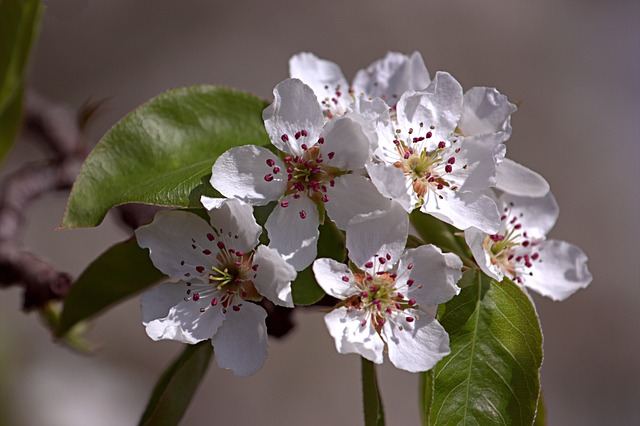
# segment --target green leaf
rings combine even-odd
[[[345,261],[346,252],[344,236],[331,220],[326,220],[324,224],[320,225],[320,234],[318,242],[318,253],[317,258],[331,258],[343,262]],[[324,297],[325,293],[317,283],[311,266],[298,273],[297,277],[292,284],[292,295],[294,304],[301,306],[306,306],[314,304]]]
[[[180,356],[169,367],[161,376],[154,388],[150,399],[139,423],[140,426],[173,426],[178,425],[199,385],[206,372],[213,353],[213,348],[210,341],[206,340],[195,345],[188,345]]]
[[[0,0],[0,160],[1,162],[11,146],[20,127],[22,114],[24,75],[32,45],[37,36],[42,8],[41,0]]]
[[[376,373],[376,368],[374,363],[364,358],[361,358],[362,386],[365,423],[365,426],[384,426],[385,422],[382,401],[380,396]]]
[[[140,248],[135,239],[133,238],[113,246],[91,263],[75,282],[65,298],[59,326],[57,332],[57,336],[64,336],[76,323],[94,316],[108,307],[117,303],[141,291],[160,280],[164,275],[154,267],[149,257],[148,250]]]
[[[80,171],[71,193],[62,226],[68,228],[99,225],[109,209],[117,205],[132,202],[178,207],[200,207],[200,195],[219,196],[209,183],[211,168],[218,156],[231,147],[248,144],[264,145],[270,143],[260,116],[266,105],[264,101],[250,94],[219,87],[203,85],[171,90],[152,99],[126,116],[107,133],[88,156]]]
[[[529,298],[518,286],[506,279],[500,283],[475,270],[468,270],[459,284],[462,288],[461,294],[440,307],[439,320],[448,332],[450,337],[451,354],[438,363],[434,370],[434,388],[429,425],[485,425],[533,425],[540,387],[539,371],[542,361],[542,336],[537,315]]]
[[[533,426],[546,426],[547,423],[546,418],[546,408],[543,397],[543,393],[541,389],[541,391],[538,400],[536,415],[535,421]]]
[[[429,418],[433,395],[433,372],[431,369],[430,371],[424,372],[419,373],[419,404],[422,422],[422,424],[427,425],[429,424]]]

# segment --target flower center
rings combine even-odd
[[[413,127],[409,129],[406,137],[402,137],[402,130],[396,129],[396,137],[393,142],[402,159],[395,162],[394,166],[403,170],[406,178],[411,180],[413,189],[422,204],[426,195],[430,192],[436,193],[446,187],[452,190],[459,189],[447,180],[446,175],[452,172],[456,159],[445,141],[440,141],[436,149],[429,152],[426,146],[428,141],[432,136],[432,130],[436,128],[433,126],[423,135],[424,124],[420,122],[418,132],[414,135]]]
[[[510,207],[514,207],[512,202],[509,207],[505,207],[501,219],[501,230],[496,234],[486,236],[483,242],[483,247],[489,255],[491,263],[499,268],[507,277],[522,284],[522,275],[527,274],[532,275],[531,269],[534,265],[533,262],[539,260],[540,255],[536,248],[540,242],[529,238],[526,231],[522,231],[522,225],[519,220],[524,214],[514,215],[510,212]]]
[[[365,326],[368,320],[372,321],[375,329],[380,332],[387,320],[395,321],[399,312],[409,308],[417,308],[416,301],[408,298],[397,290],[396,285],[397,274],[387,271],[377,271],[373,261],[365,264],[365,271],[354,271],[355,285],[360,292],[345,301],[347,307],[366,310],[368,318],[360,325]],[[376,263],[383,264],[390,260],[390,255],[378,258]],[[414,322],[413,316],[406,316],[405,321]],[[407,283],[409,287],[414,284],[411,279]]]

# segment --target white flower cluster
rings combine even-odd
[[[240,375],[254,374],[266,359],[265,311],[254,303],[265,297],[282,306],[293,306],[290,284],[298,272],[312,265],[316,280],[326,293],[341,301],[324,319],[340,353],[355,353],[381,364],[385,345],[392,364],[407,371],[427,371],[449,353],[448,335],[435,318],[436,307],[458,294],[462,260],[429,244],[405,251],[409,230],[408,213],[418,209],[462,230],[480,269],[498,281],[505,277],[555,299],[563,299],[591,282],[584,253],[569,243],[544,239],[557,217],[557,206],[543,177],[505,157],[505,142],[511,135],[510,116],[517,108],[494,88],[476,87],[467,91],[447,72],[438,72],[432,80],[419,53],[407,56],[393,52],[358,73],[350,86],[337,65],[305,52],[290,59],[290,77],[274,88],[274,102],[264,110],[263,119],[274,149],[250,145],[235,147],[222,154],[213,165],[211,183],[226,199],[201,199],[210,214],[212,228],[203,220],[185,211],[160,213],[153,223],[136,231],[141,246],[150,248],[154,265],[180,282],[164,284],[143,296],[142,307],[148,334],[154,339],[172,339],[190,343],[212,338],[218,364]],[[349,262],[344,264],[331,259],[316,259],[319,226],[327,217],[346,233]],[[256,224],[251,207],[278,202],[264,225],[271,243],[255,248],[261,228]]]

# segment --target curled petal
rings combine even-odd
[[[245,302],[240,306],[239,310],[227,309],[223,325],[219,329],[211,341],[214,347],[216,363],[219,367],[232,370],[238,376],[249,376],[258,372],[263,365],[268,355],[267,340],[267,333],[265,320],[267,315],[263,308],[250,302]]]
[[[313,264],[313,271],[317,282],[324,291],[329,295],[339,299],[345,299],[352,295],[357,294],[358,290],[353,284],[354,280],[353,274],[346,265],[329,258],[322,258],[316,260]]]
[[[313,262],[317,253],[317,242],[319,235],[319,217],[316,204],[304,195],[296,199],[290,194],[283,201],[287,203],[287,207],[283,207],[283,203],[278,204],[270,215],[265,224],[270,240],[269,247],[274,249],[290,264],[298,271],[303,270]]]
[[[578,290],[588,286],[592,280],[592,276],[587,267],[587,257],[581,249],[567,242],[555,240],[546,240],[539,247],[540,257],[531,269],[530,275],[526,273],[521,276],[525,286],[556,301],[563,301]]]
[[[492,234],[498,231],[500,223],[500,218],[495,201],[490,197],[482,193],[477,193],[446,190],[438,191],[438,194],[444,198],[432,194],[425,198],[425,202],[422,206],[420,210],[433,216],[462,230],[475,227],[487,233]]]
[[[498,204],[503,210],[507,208],[509,217],[516,217],[519,224],[521,224],[523,231],[526,231],[529,238],[544,238],[555,224],[559,215],[559,207],[551,192],[548,192],[545,196],[536,198],[526,197],[520,197],[509,194],[502,194],[498,200]]]
[[[289,74],[291,78],[299,79],[312,88],[319,100],[330,99],[336,97],[335,91],[340,88],[346,96],[348,92],[348,84],[339,66],[334,62],[318,58],[316,55],[308,52],[302,52],[291,57],[289,61]]]
[[[267,298],[277,305],[289,307],[294,307],[291,290],[291,283],[296,277],[296,270],[282,258],[276,250],[261,245],[257,249],[254,256],[253,265],[258,265],[253,281],[259,293]]]
[[[278,157],[265,148],[252,145],[246,145],[232,148],[225,152],[217,159],[212,168],[211,185],[223,195],[230,198],[236,198],[253,205],[264,205],[279,198],[286,191],[287,179],[284,165]],[[274,166],[270,166],[271,162],[280,169],[279,173],[273,173]]]
[[[218,233],[218,238],[226,243],[227,248],[232,248],[237,251],[248,251],[253,250],[258,243],[262,229],[257,223],[253,215],[253,207],[237,199],[215,199],[203,196],[201,200],[203,204],[207,208],[211,223]]]
[[[430,244],[407,250],[400,260],[397,272],[399,276],[395,286],[403,293],[411,292],[411,297],[415,299],[420,306],[435,306],[448,301],[460,292],[460,288],[456,284],[462,276],[462,262],[457,255],[450,253],[443,254],[439,248]],[[410,278],[413,283],[410,290],[406,290],[406,283]]]
[[[367,214],[357,216],[349,223],[346,233],[346,245],[351,261],[361,269],[372,258],[389,254],[391,261],[385,264],[389,266],[396,264],[405,247],[408,234],[409,224],[408,214],[397,203],[391,202],[386,209]]]
[[[462,134],[468,136],[472,136],[490,133],[502,133],[501,142],[509,138],[511,134],[510,115],[517,110],[516,106],[508,101],[507,97],[499,92],[495,88],[481,87],[473,87],[464,94],[463,108],[458,127]]]
[[[348,174],[335,178],[335,186],[327,188],[327,194],[330,198],[329,202],[325,203],[325,207],[330,217],[340,229],[346,229],[349,221],[359,214],[366,214],[374,211],[387,209],[391,202],[379,193],[371,181],[365,177],[357,174]]]
[[[413,210],[418,200],[410,180],[406,178],[402,170],[390,164],[380,163],[378,164],[367,164],[366,169],[373,183],[382,195],[391,199],[400,205],[408,213]]]
[[[507,158],[506,158],[497,166],[496,183],[496,188],[507,193],[518,196],[531,197],[541,197],[546,195],[549,191],[549,185],[542,176],[526,167]]]
[[[373,326],[372,321],[367,320],[365,312],[357,310],[349,310],[344,307],[340,307],[325,315],[324,319],[329,332],[334,339],[337,351],[342,354],[356,353],[373,362],[379,364],[383,362],[383,356],[384,342]]]
[[[277,85],[274,89],[274,102],[263,111],[263,117],[266,129],[274,146],[284,152],[294,155],[303,155],[303,150],[300,145],[305,144],[311,148],[317,141],[324,123],[323,115],[316,96],[311,88],[298,79],[287,79]],[[304,130],[305,135],[300,133]]]
[[[450,353],[449,342],[449,337],[446,331],[435,319],[433,314],[410,309],[399,312],[395,321],[385,321],[382,332],[382,336],[388,347],[389,358],[396,367],[411,372],[427,371],[434,367],[436,363]],[[407,321],[406,317],[411,317],[414,321]]]
[[[492,278],[496,279],[498,282],[502,281],[504,275],[500,268],[492,262],[489,254],[482,244],[487,236],[488,235],[475,228],[470,228],[464,231],[466,242],[472,253],[474,258],[482,271]]]

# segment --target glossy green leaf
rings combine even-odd
[[[451,354],[438,363],[434,370],[433,400],[429,420],[429,425],[533,425],[540,388],[539,371],[542,360],[542,336],[537,315],[529,298],[519,287],[507,279],[498,283],[476,270],[468,270],[459,284],[462,288],[461,294],[440,307],[439,320],[448,332],[450,337]]]
[[[199,385],[201,380],[205,375],[213,353],[213,348],[210,341],[206,340],[195,345],[188,345],[183,352],[169,367],[161,376],[154,388],[150,399],[139,423],[140,426],[173,426],[178,425]]]
[[[433,395],[433,370],[428,371],[419,373],[419,405],[422,422],[422,424],[427,425],[429,424],[429,418]]]
[[[92,317],[109,307],[132,296],[159,281],[164,275],[154,267],[149,257],[148,250],[140,248],[134,238],[114,245],[94,261],[87,268],[74,283],[65,299],[57,334],[62,337],[78,322]]]
[[[541,392],[538,401],[536,416],[534,424],[534,426],[546,426],[547,423],[546,418],[546,407],[544,401],[543,394],[542,390]]]
[[[270,145],[261,116],[266,105],[264,101],[250,94],[220,87],[201,85],[171,90],[152,99],[126,116],[107,133],[88,156],[72,189],[62,226],[67,228],[99,225],[109,209],[117,205],[132,202],[178,207],[200,207],[200,195],[219,196],[209,183],[211,168],[218,156],[231,147],[248,144]]]
[[[3,159],[11,146],[20,127],[21,121],[23,98],[24,75],[32,45],[37,36],[42,8],[41,0],[0,0],[0,161]]]
[[[364,358],[361,358],[361,364],[362,384],[365,426],[385,426],[385,420],[382,400],[380,395],[376,372],[376,367],[374,363]]]
[[[326,220],[324,224],[320,226],[320,236],[318,242],[318,253],[317,258],[331,258],[343,262],[345,261],[346,252],[344,236],[342,232],[338,229],[332,221]],[[325,293],[317,283],[314,276],[311,265],[304,270],[299,272],[297,277],[292,284],[292,296],[295,304],[301,306],[306,306],[314,304],[324,297]]]

